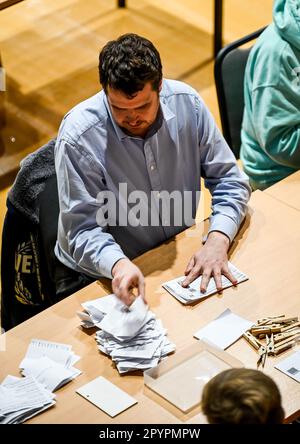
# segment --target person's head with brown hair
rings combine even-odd
[[[152,124],[156,121],[160,107],[159,94],[162,87],[162,66],[159,52],[155,47],[152,42],[145,38],[136,34],[130,33],[122,35],[116,40],[109,41],[104,47],[100,53],[99,58],[99,70],[100,82],[105,92],[112,115],[115,121],[126,134],[137,137],[145,137]]]
[[[270,377],[258,370],[242,368],[235,368],[221,372],[211,379],[205,386],[202,395],[201,405],[203,413],[205,414],[210,424],[279,424],[283,422],[284,416],[284,411],[281,404],[281,396],[278,387]]]
[[[151,41],[143,37],[133,33],[128,33],[120,36],[115,40],[110,41],[104,46],[99,55],[99,74],[100,82],[106,94],[110,88],[123,92],[128,97],[133,97],[145,87],[146,83],[150,83],[153,91],[159,92],[162,79],[162,65],[160,55],[158,51]]]

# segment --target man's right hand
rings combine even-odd
[[[133,292],[134,287],[138,289],[138,295],[141,295],[146,304],[145,295],[145,282],[144,277],[142,273],[139,268],[132,263],[129,259],[125,258],[119,260],[114,266],[112,270],[112,274],[113,278],[112,283],[112,287],[114,294],[118,297],[127,305],[131,305],[135,298],[136,297]]]

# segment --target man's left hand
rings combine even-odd
[[[185,271],[185,275],[186,277],[182,284],[183,287],[186,287],[198,277],[202,275],[200,291],[204,294],[211,277],[213,277],[218,291],[222,291],[222,285],[221,276],[222,274],[230,280],[235,286],[237,283],[237,279],[229,272],[227,253],[229,246],[229,240],[227,236],[220,232],[215,231],[210,233],[204,246],[192,256]]]

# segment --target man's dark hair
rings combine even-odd
[[[159,53],[152,43],[147,39],[132,33],[128,33],[120,36],[117,40],[109,41],[103,48],[99,56],[99,72],[100,82],[106,94],[108,86],[112,88],[120,90],[130,97],[134,96],[137,92],[142,90],[147,82],[151,82],[154,91],[158,91],[160,83],[162,79],[162,66]]]
[[[202,394],[201,407],[210,424],[279,424],[283,422],[284,416],[284,411],[281,404],[281,396],[278,388],[275,382],[267,375],[255,369],[237,368],[233,368],[221,372],[211,379],[205,386]]]

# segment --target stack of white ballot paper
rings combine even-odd
[[[0,424],[17,424],[21,423],[43,411],[49,408],[55,404],[54,395],[41,384],[37,382],[35,378],[28,376],[24,378],[19,378],[9,375],[8,375],[0,386]]]
[[[117,305],[122,306],[124,305],[116,298],[114,294],[110,295],[106,296],[89,301],[81,304],[84,309],[84,312],[77,312],[77,316],[78,315],[82,322],[82,327],[87,328],[96,327],[100,328],[98,324],[102,321],[105,315]]]
[[[215,283],[214,278],[211,278],[208,284],[207,289],[205,293],[200,293],[200,287],[202,278],[201,276],[192,282],[188,287],[184,288],[181,284],[185,280],[186,276],[183,276],[167,282],[162,285],[167,291],[177,299],[184,304],[188,304],[199,300],[207,297],[213,294],[218,292]],[[247,280],[248,280],[248,277],[234,266],[234,265],[228,262],[229,269],[233,275],[237,280],[237,284]],[[224,289],[232,286],[233,284],[222,274],[222,288]]]
[[[32,339],[25,356],[19,367],[23,376],[33,376],[39,383],[43,384],[46,388],[52,392],[64,385],[79,375],[82,372],[72,366],[80,359],[71,349],[71,345],[52,342],[36,339]]]
[[[110,356],[116,364],[117,368],[120,373],[125,373],[129,371],[149,369],[157,365],[161,358],[175,350],[175,345],[169,341],[166,336],[167,332],[163,327],[161,322],[149,309],[140,296],[134,302],[129,308],[124,304],[112,294],[101,298],[87,302],[83,305],[87,313],[85,319],[80,315],[83,327],[92,325],[102,329],[96,333],[96,340],[100,351]]]

